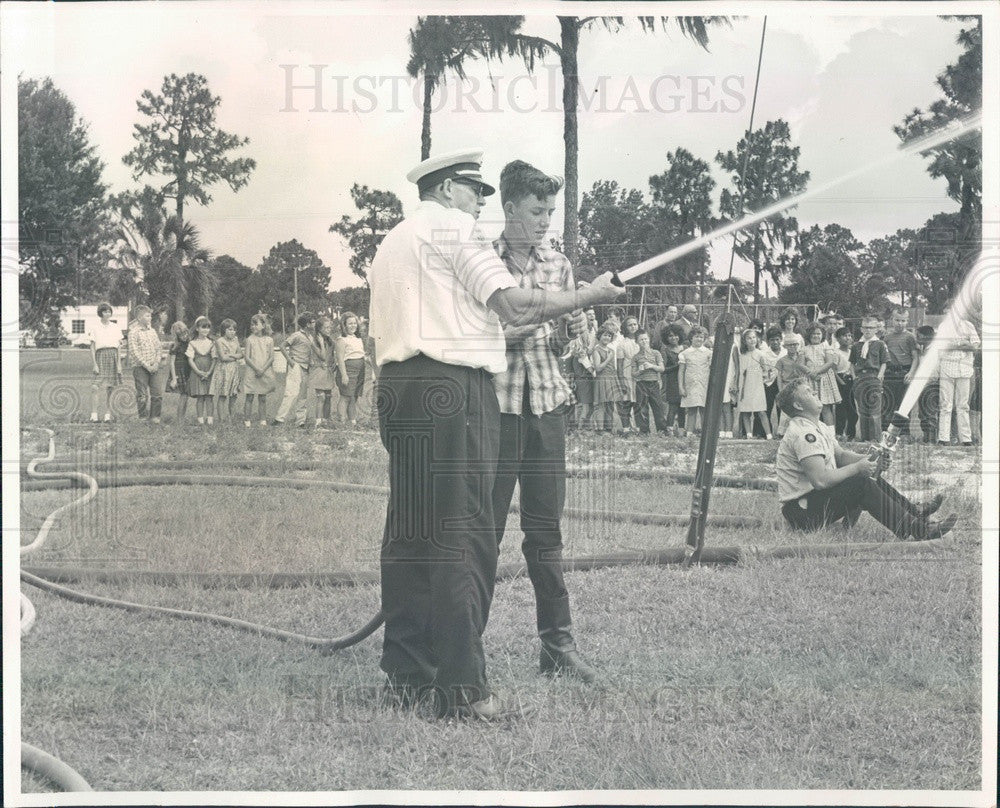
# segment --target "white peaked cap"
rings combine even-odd
[[[407,180],[416,184],[421,191],[435,186],[446,179],[462,179],[477,183],[482,189],[484,197],[495,193],[495,188],[484,181],[480,171],[484,152],[482,148],[475,147],[451,152],[426,159],[410,170],[406,176]]]

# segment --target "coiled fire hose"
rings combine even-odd
[[[332,638],[313,637],[223,616],[199,612],[141,604],[79,592],[48,581],[22,570],[19,577],[24,582],[75,602],[117,608],[132,612],[157,614],[223,626],[285,641],[302,643],[325,654],[351,646],[367,638],[381,626],[384,621],[381,610],[361,628],[342,637]],[[47,455],[31,460],[25,472],[33,479],[67,478],[87,484],[88,491],[72,501],[57,508],[47,516],[34,540],[20,549],[22,557],[41,549],[58,516],[70,508],[85,504],[96,496],[98,489],[97,481],[89,475],[73,471],[44,472],[37,469],[39,465],[55,458],[55,436],[53,431],[46,429],[49,442]],[[38,748],[21,742],[21,766],[55,783],[66,791],[93,791],[86,780],[65,763]],[[20,628],[22,637],[28,633],[35,622],[36,612],[30,600],[22,592]]]

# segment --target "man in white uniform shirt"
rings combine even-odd
[[[777,396],[777,405],[790,419],[778,450],[775,464],[779,499],[785,519],[794,529],[815,530],[843,520],[848,527],[854,524],[865,510],[902,540],[912,537],[917,540],[937,539],[949,532],[958,519],[954,513],[938,523],[927,519],[941,506],[943,498],[939,495],[926,505],[915,505],[881,478],[873,478],[878,462],[841,447],[835,436],[834,428],[818,420],[822,406],[808,378],[793,379]]]
[[[381,555],[382,607],[386,622],[381,667],[387,674],[389,690],[405,704],[432,687],[439,715],[495,720],[505,714],[488,687],[481,636],[486,626],[495,581],[497,553],[491,495],[497,467],[500,416],[492,375],[507,369],[503,324],[542,323],[586,306],[610,302],[623,293],[606,274],[584,289],[572,291],[522,289],[475,225],[486,196],[495,193],[481,176],[482,150],[472,149],[425,160],[406,175],[418,186],[421,201],[410,215],[388,233],[377,251],[368,276],[371,290],[371,329],[380,373],[377,397],[381,438],[390,459],[390,492]]]

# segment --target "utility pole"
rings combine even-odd
[[[298,286],[297,279],[299,268],[297,264],[293,269],[293,296],[294,318],[297,327],[299,313],[298,306]]]

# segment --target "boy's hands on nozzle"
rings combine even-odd
[[[562,315],[567,324],[568,332],[571,337],[576,337],[587,331],[587,317],[582,309],[578,309],[570,313]]]
[[[594,279],[592,283],[588,285],[590,290],[595,296],[592,300],[593,303],[606,303],[614,301],[625,292],[625,286],[614,285],[614,277],[611,272],[607,272]]]

